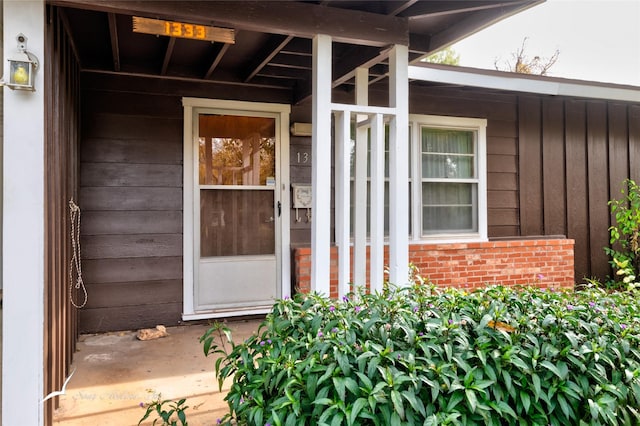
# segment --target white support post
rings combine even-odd
[[[422,195],[421,171],[420,162],[415,160],[410,163],[410,170],[412,181],[410,196],[414,200],[420,200]],[[421,137],[421,131],[420,127],[417,123],[411,128],[410,145],[411,158],[416,159],[420,159],[422,154]],[[422,236],[422,219],[420,214],[411,214],[411,220],[412,240],[419,241]],[[421,208],[421,206],[412,206],[412,213]]]
[[[312,227],[311,280],[311,290],[328,296],[330,292],[330,242],[331,168],[331,95],[332,41],[330,36],[324,35],[316,35],[313,40],[312,75],[312,95],[313,99],[312,116]]]
[[[336,204],[335,209],[336,237],[336,244],[338,248],[338,297],[342,297],[350,291],[350,221],[350,150],[351,146],[350,127],[350,113],[342,111],[335,113],[335,180]]]
[[[3,215],[4,234],[3,239],[3,319],[2,420],[4,425],[42,425],[44,421],[42,400],[44,389],[44,299],[45,290],[44,271],[45,264],[44,251],[45,238],[44,222],[45,216],[44,183],[47,175],[44,168],[45,114],[45,95],[44,74],[46,58],[44,54],[45,26],[45,0],[3,1],[4,29],[4,56],[17,54],[16,36],[22,32],[28,39],[28,50],[40,59],[39,69],[35,76],[36,92],[2,89],[4,102]],[[4,79],[8,79],[8,67],[6,59],[2,61]]]
[[[395,45],[391,50],[389,58],[389,106],[396,108],[396,114],[390,124],[390,170],[389,174],[390,196],[389,268],[390,272],[389,279],[391,283],[401,286],[408,284],[409,268],[408,243],[409,232],[408,221],[408,170],[407,166],[408,156],[408,128],[409,124],[408,105],[409,100],[408,85],[408,46]]]
[[[356,115],[356,122],[355,170],[354,199],[354,258],[353,273],[354,289],[366,286],[367,256],[366,250],[367,230],[367,172],[368,154],[367,150],[368,138],[367,126],[360,126],[359,123],[367,120],[367,115]],[[364,68],[356,68],[356,105],[368,105],[368,69]]]
[[[370,287],[371,291],[381,291],[384,278],[384,182],[385,178],[384,173],[384,128],[383,117],[380,113],[372,116],[371,127],[371,216],[370,245]]]

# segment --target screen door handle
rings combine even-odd
[[[277,205],[278,217],[282,216],[281,215],[281,202],[279,201],[278,200]]]

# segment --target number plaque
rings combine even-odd
[[[235,31],[230,29],[173,21],[160,20],[140,17],[133,17],[133,32],[149,34],[208,41],[215,42],[221,42],[231,44],[235,44]]]

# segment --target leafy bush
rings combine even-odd
[[[492,287],[470,294],[452,289],[441,291],[428,284],[402,289],[386,288],[382,294],[360,294],[337,301],[314,295],[301,295],[292,300],[278,300],[257,333],[242,344],[233,345],[228,355],[219,359],[215,367],[220,386],[226,378],[234,379],[226,398],[231,412],[219,422],[258,425],[358,424],[365,425],[423,424],[428,425],[601,425],[640,425],[640,307],[636,296],[610,294],[591,288],[573,294],[528,288],[516,289]],[[201,337],[206,354],[224,351],[216,343],[217,326]]]
[[[618,288],[627,289],[640,288],[640,281],[637,277],[640,270],[640,187],[632,180],[626,180],[622,190],[623,198],[609,201],[610,210],[615,219],[615,225],[609,227],[611,247],[605,247],[605,251],[611,258],[610,262],[617,276],[621,278],[621,283],[614,279],[609,286]]]
[[[153,400],[149,403],[140,403],[140,407],[147,409],[145,413],[138,423],[138,426],[153,414],[155,418],[152,425],[160,424],[163,426],[188,426],[185,412],[189,407],[185,405],[186,399],[182,399],[178,401],[168,400],[162,400],[161,394],[157,394]]]

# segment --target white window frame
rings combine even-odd
[[[411,164],[412,169],[410,174],[413,178],[411,193],[411,213],[412,227],[411,243],[427,243],[472,242],[488,240],[487,219],[487,203],[486,132],[487,120],[476,118],[424,115],[410,114],[409,119],[411,132],[410,145],[412,159]],[[476,179],[471,180],[465,179],[466,182],[475,182],[477,186],[477,216],[478,231],[463,233],[437,233],[424,235],[422,229],[422,177],[421,164],[422,154],[421,131],[422,126],[436,129],[459,130],[473,131],[476,135],[477,175]]]

